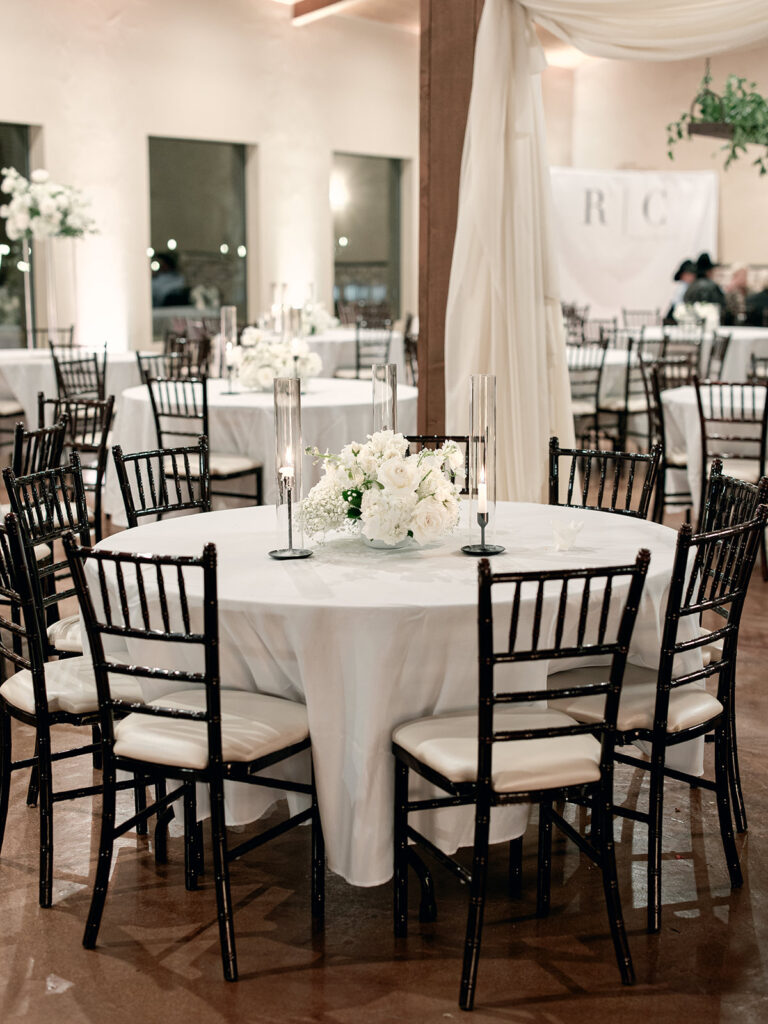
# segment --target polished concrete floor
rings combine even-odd
[[[309,913],[309,838],[306,828],[291,833],[232,866],[232,878],[241,980],[235,985],[222,981],[210,860],[199,891],[184,890],[182,839],[171,838],[168,864],[156,868],[150,840],[129,833],[119,843],[99,944],[94,952],[81,947],[98,834],[99,800],[86,799],[56,806],[54,906],[42,911],[37,904],[37,812],[25,804],[26,777],[14,780],[5,844],[0,859],[0,1023],[29,1022],[132,1024],[136,1021],[202,1024],[233,1022],[324,1022],[328,1024],[435,1024],[462,1016],[457,1003],[467,891],[435,866],[439,920],[419,925],[414,884],[410,937],[392,938],[389,886],[362,891],[329,876],[324,934],[312,935]],[[645,934],[644,828],[617,824],[620,881],[638,983],[631,989],[620,985],[604,912],[599,874],[573,847],[556,840],[551,916],[542,922],[532,916],[535,887],[535,827],[526,835],[523,896],[513,901],[506,892],[506,849],[493,852],[488,908],[474,1020],[479,1024],[580,1024],[601,1019],[676,1024],[685,1020],[750,1023],[768,1021],[768,691],[768,587],[756,572],[743,625],[738,675],[740,752],[750,828],[738,841],[746,883],[740,891],[731,892],[721,849],[713,796],[670,782],[666,800],[663,928],[657,936]],[[58,765],[57,789],[94,777],[89,762]],[[640,774],[625,768],[618,775],[619,796],[640,790]],[[31,752],[31,731],[15,726],[16,753]],[[59,744],[71,743],[73,731],[61,730]]]

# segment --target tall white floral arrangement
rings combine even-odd
[[[456,480],[464,476],[464,456],[455,442],[448,442],[435,450],[425,449],[410,455],[408,440],[401,434],[387,430],[371,434],[365,443],[347,444],[338,455],[323,454],[312,448],[311,453],[324,460],[324,475],[304,499],[302,510],[303,525],[311,536],[337,530],[360,533],[369,540],[395,546],[411,536],[417,543],[426,544],[452,532],[459,520],[460,502]]]
[[[309,335],[321,334],[337,326],[340,322],[329,313],[322,302],[307,302],[302,310],[301,317],[302,334]]]
[[[12,241],[20,238],[37,239],[56,237],[78,238],[95,231],[95,225],[89,213],[89,202],[79,190],[50,181],[48,172],[41,169],[33,171],[29,180],[14,168],[3,168],[0,191],[11,198],[8,202],[0,206],[0,215],[6,222],[6,233]]]

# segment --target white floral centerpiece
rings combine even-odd
[[[81,192],[69,186],[58,185],[50,181],[48,172],[44,170],[34,170],[29,181],[14,168],[3,168],[0,190],[11,197],[8,203],[0,206],[0,216],[6,220],[6,233],[10,239],[29,238],[69,237],[76,238],[95,231],[95,225],[88,212],[89,204]]]
[[[403,435],[387,430],[370,435],[365,443],[347,444],[338,455],[320,452],[315,448],[307,451],[324,461],[324,476],[311,490],[303,502],[302,515],[304,527],[309,535],[323,535],[331,531],[342,531],[362,535],[367,541],[393,547],[412,537],[418,544],[427,544],[453,531],[459,520],[459,490],[455,481],[464,475],[464,456],[455,442],[448,442],[435,450],[425,449],[409,455],[409,443]]]
[[[235,348],[234,357],[241,385],[247,389],[270,390],[276,377],[290,377],[296,374],[303,380],[318,376],[322,369],[322,361],[317,353],[311,351],[303,340],[285,341],[272,337],[256,327],[246,327],[241,334],[240,345]]]
[[[699,302],[690,304],[680,302],[673,308],[673,315],[677,325],[697,324],[703,321],[707,330],[716,330],[720,325],[720,318],[721,310],[719,304]]]
[[[321,334],[337,326],[340,322],[329,313],[322,302],[307,302],[302,310],[301,317],[302,333],[306,335]]]

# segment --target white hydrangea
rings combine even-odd
[[[270,390],[275,377],[293,377],[298,371],[298,376],[303,379],[309,379],[319,375],[322,370],[322,363],[320,357],[307,349],[295,359],[291,343],[270,337],[256,327],[247,327],[242,332],[240,345],[236,347],[233,357],[233,363],[238,369],[240,382],[245,388],[261,390]]]
[[[47,171],[40,169],[33,171],[29,181],[14,168],[3,168],[0,191],[12,197],[9,203],[0,207],[0,215],[6,222],[6,232],[11,241],[19,238],[80,237],[95,230],[95,225],[89,214],[88,202],[78,190],[51,182]]]

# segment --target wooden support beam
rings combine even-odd
[[[341,13],[342,10],[355,4],[359,0],[298,0],[293,5],[292,25],[301,26],[331,15]]]
[[[419,433],[443,433],[445,422],[444,350],[445,314],[456,221],[461,159],[473,70],[475,36],[484,0],[421,0],[420,157],[419,312]],[[475,339],[466,339],[468,345]]]

